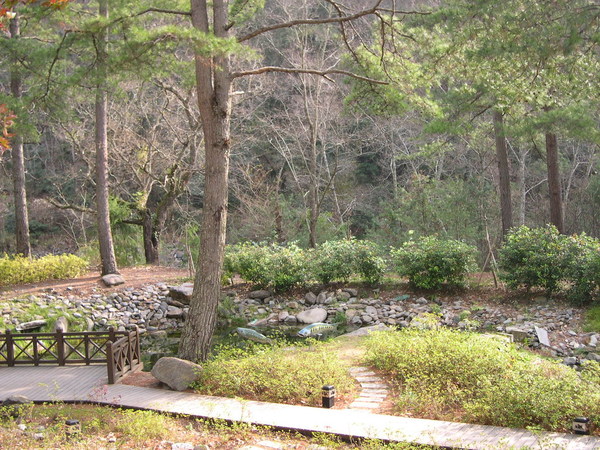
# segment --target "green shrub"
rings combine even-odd
[[[262,288],[272,288],[278,291],[286,290],[305,283],[307,279],[307,270],[308,258],[305,251],[293,243],[286,246],[249,243],[245,243],[227,247],[225,256],[224,267],[227,274],[237,273],[244,279]]]
[[[313,250],[310,267],[310,277],[324,284],[334,281],[347,282],[352,275],[359,275],[365,281],[372,284],[380,281],[386,267],[385,260],[379,247],[372,242],[347,239],[348,240],[328,241]]]
[[[533,427],[551,430],[562,430],[569,428],[573,417],[581,415],[591,417],[596,424],[600,421],[600,386],[598,382],[597,367],[588,367],[585,381],[575,370],[556,362],[547,361],[517,349],[512,345],[481,335],[447,329],[429,330],[406,329],[372,334],[367,339],[366,362],[387,373],[398,385],[400,400],[397,405],[401,413],[411,410],[435,419],[442,418],[508,427]]]
[[[353,381],[349,375],[347,368],[332,351],[322,344],[310,346],[291,351],[283,346],[266,348],[257,346],[248,350],[233,348],[222,350],[211,360],[205,362],[199,380],[193,387],[202,394],[232,397],[237,396],[248,399],[286,403],[306,402],[311,405],[317,406],[321,397],[321,387],[326,384],[335,384],[338,395],[343,395],[352,389]]]
[[[464,285],[467,274],[475,268],[475,258],[476,248],[459,241],[440,239],[434,236],[429,236],[404,243],[402,247],[392,250],[392,255],[399,275],[408,277],[410,284],[418,288],[427,289],[440,289],[445,282],[451,287],[460,287]]]
[[[571,263],[566,270],[566,278],[570,283],[570,287],[567,294],[570,300],[579,304],[586,304],[591,302],[598,298],[598,292],[600,288],[600,241],[584,235],[569,237],[571,248]]]
[[[560,234],[552,224],[545,227],[537,228],[530,228],[525,225],[512,230],[507,236],[504,244],[499,252],[498,263],[501,271],[500,276],[512,289],[523,285],[528,290],[533,287],[544,288],[549,295],[558,290],[560,282],[565,278],[567,269],[570,265],[573,257],[572,247],[566,236]]]
[[[74,255],[66,254],[61,255],[49,255],[38,258],[30,258],[19,256],[10,256],[4,255],[0,260],[0,285],[6,285],[37,282],[52,279],[72,278],[80,275],[86,271],[88,267],[88,263],[84,260]]]
[[[578,303],[588,303],[594,299],[600,286],[600,241],[585,235],[575,235],[571,236],[561,235],[553,225],[540,228],[530,228],[522,226],[511,231],[499,253],[499,266],[501,270],[500,276],[512,288],[524,287],[528,289],[535,287],[545,289],[548,295],[559,291],[563,285],[569,286],[568,295],[572,300]]]

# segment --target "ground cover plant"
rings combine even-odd
[[[313,342],[311,345],[291,348],[282,343],[272,346],[252,345],[244,349],[232,347],[217,349],[215,356],[202,364],[203,368],[199,379],[193,386],[196,391],[203,394],[231,397],[241,397],[247,399],[282,403],[305,404],[316,406],[320,405],[322,385],[335,384],[338,397],[348,395],[355,389],[354,380],[350,377],[346,363],[341,360],[328,344]]]
[[[171,448],[173,443],[190,443],[194,445],[206,445],[210,448],[235,449],[245,445],[256,445],[263,441],[276,442],[286,448],[305,448],[312,444],[340,449],[379,449],[383,448],[398,449],[416,449],[424,447],[407,444],[386,444],[376,441],[367,441],[348,444],[333,436],[319,435],[311,438],[292,433],[278,432],[269,429],[241,423],[228,424],[221,421],[209,421],[192,418],[167,416],[150,411],[123,410],[105,407],[85,405],[68,405],[59,403],[44,405],[29,405],[19,408],[20,418],[10,414],[16,409],[0,408],[0,448],[31,449],[59,448],[65,449],[100,448],[123,448],[132,449],[161,448]],[[68,438],[65,432],[65,422],[69,419],[80,420],[81,432],[79,436]]]
[[[85,272],[88,268],[88,262],[77,256],[69,254],[63,254],[61,255],[49,255],[38,258],[29,258],[17,255],[15,256],[9,256],[5,255],[0,258],[0,286],[4,286],[14,284],[30,283],[54,279],[60,279],[77,277]]]
[[[518,349],[513,345],[493,337],[441,328],[429,330],[406,329],[372,334],[364,341],[367,348],[365,362],[385,372],[397,387],[396,413],[422,417],[512,427],[525,427],[563,432],[570,428],[573,417],[589,416],[596,424],[600,423],[600,389],[599,364],[592,361],[585,362],[580,373],[557,362],[543,359]]]

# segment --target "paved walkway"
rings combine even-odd
[[[389,416],[354,409],[338,410],[248,401],[116,384],[106,385],[106,366],[89,366],[0,368],[0,400],[16,394],[23,395],[35,401],[89,401],[139,409],[147,409],[193,416],[244,422],[290,430],[327,433],[351,437],[377,439],[456,448],[479,449],[537,448],[542,449],[571,449],[575,450],[600,449],[600,438],[558,433],[533,433],[525,430]]]

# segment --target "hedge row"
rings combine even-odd
[[[80,275],[86,271],[88,267],[88,262],[74,255],[66,254],[61,255],[49,255],[38,258],[29,258],[21,256],[9,256],[5,255],[0,258],[0,286],[16,284],[37,282],[52,279],[72,278]]]

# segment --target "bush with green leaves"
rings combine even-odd
[[[407,277],[412,286],[423,289],[440,289],[445,283],[450,287],[462,287],[465,283],[466,275],[476,268],[475,263],[476,248],[457,240],[441,239],[435,236],[429,236],[405,242],[400,248],[392,249],[391,253],[399,275]]]
[[[570,236],[560,234],[552,224],[545,227],[533,228],[522,226],[514,229],[508,234],[505,242],[499,253],[498,263],[501,270],[500,277],[512,288],[524,287],[528,290],[532,288],[543,288],[549,296],[565,287],[569,287],[567,294],[570,299],[579,303],[588,303],[596,298],[600,284],[600,241],[583,234]]]
[[[0,285],[7,285],[38,282],[53,279],[73,278],[82,274],[88,269],[88,262],[77,256],[69,254],[64,254],[60,255],[49,255],[38,258],[29,258],[21,256],[12,256],[4,255],[0,260]]]
[[[567,293],[567,297],[572,301],[579,304],[586,304],[598,299],[600,292],[600,240],[583,235],[577,236],[569,236],[571,251],[571,262],[566,271],[566,278],[570,286]]]
[[[312,278],[321,283],[326,284],[335,281],[347,282],[354,275],[358,275],[367,283],[377,283],[382,277],[386,267],[385,259],[380,248],[374,242],[351,239],[333,241],[327,241],[312,251],[310,270]]]
[[[230,274],[237,273],[244,279],[262,288],[272,288],[277,291],[284,291],[303,284],[308,280],[308,258],[306,252],[295,244],[291,244],[284,246],[272,244],[245,243],[227,247],[224,265],[226,273]]]
[[[271,347],[256,345],[245,349],[233,348],[219,349],[216,356],[203,364],[199,379],[193,386],[197,392],[204,394],[231,397],[238,396],[246,399],[286,403],[306,402],[314,406],[318,405],[321,397],[321,386],[328,384],[335,385],[338,395],[348,394],[353,388],[354,383],[344,363],[326,345],[318,343],[309,347],[301,347],[290,351],[288,344],[282,344]]]
[[[501,271],[500,276],[512,289],[522,286],[528,290],[533,287],[544,288],[549,295],[558,290],[561,281],[565,279],[567,270],[573,259],[573,248],[566,236],[560,234],[554,225],[547,225],[546,227],[534,228],[523,226],[511,230],[499,252],[498,259],[498,264]]]
[[[590,362],[584,366],[582,374],[557,362],[549,361],[519,350],[513,345],[493,337],[443,328],[423,330],[409,328],[399,331],[389,331],[371,334],[366,341],[366,363],[386,372],[399,387],[397,406],[399,414],[408,412],[435,419],[445,419],[511,427],[533,427],[557,431],[570,428],[573,417],[589,416],[597,425],[600,421],[600,384],[598,363]]]

